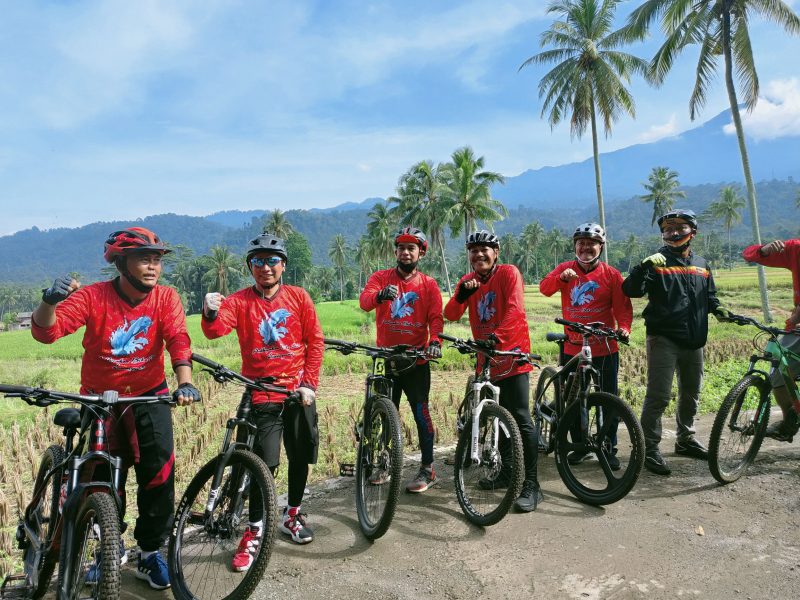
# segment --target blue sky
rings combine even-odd
[[[41,229],[139,217],[166,212],[201,215],[221,210],[324,207],[393,193],[398,177],[417,160],[445,161],[460,146],[469,145],[486,158],[488,168],[512,177],[527,169],[581,160],[591,155],[591,139],[571,140],[567,123],[552,130],[541,118],[537,87],[545,68],[516,70],[525,59],[539,51],[539,35],[552,21],[544,1],[370,1],[241,0],[46,2],[3,0],[0,28],[0,236],[36,225]],[[754,21],[752,33],[763,98],[745,126],[754,137],[800,135],[800,79],[795,61],[800,54],[800,38],[788,38],[772,24]],[[659,91],[634,80],[637,120],[622,118],[610,138],[601,140],[601,152],[674,134],[689,128],[688,101],[696,52],[689,50]],[[728,105],[720,80],[699,121],[711,119]],[[650,59],[660,39],[628,50]],[[620,23],[639,2],[631,0],[620,5]],[[796,11],[800,0],[789,2]]]

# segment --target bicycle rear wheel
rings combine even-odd
[[[373,399],[370,414],[366,416],[369,422],[365,420],[357,452],[356,487],[356,504],[360,526],[365,537],[373,541],[385,534],[395,513],[401,482],[403,454],[400,419],[396,408],[389,398],[380,396]]]
[[[239,600],[249,597],[261,579],[266,568],[272,551],[277,519],[277,501],[273,478],[264,462],[252,452],[237,449],[230,456],[225,465],[218,494],[212,492],[212,481],[221,457],[217,457],[205,465],[189,484],[176,511],[175,522],[169,541],[168,559],[169,573],[173,594],[177,600],[219,600],[224,599]],[[244,572],[237,572],[232,569],[232,560],[237,550],[244,531],[248,527],[251,514],[260,513],[263,522],[262,535],[249,569]],[[254,490],[260,491],[261,501],[256,508],[258,493]],[[208,504],[212,509],[206,514]]]
[[[524,474],[524,462],[522,442],[518,426],[509,412],[492,401],[483,405],[478,422],[477,443],[477,460],[473,461],[471,453],[472,441],[472,423],[469,419],[459,438],[456,450],[454,472],[457,499],[468,520],[477,525],[486,526],[496,524],[506,515],[513,502],[520,495]]]
[[[763,441],[770,415],[770,399],[771,385],[760,375],[747,375],[733,387],[721,404],[713,425],[709,441],[709,468],[715,479],[722,483],[730,483],[736,481],[746,470],[755,458]]]
[[[634,487],[644,463],[644,436],[638,420],[629,406],[616,396],[601,391],[588,394],[585,411],[579,402],[572,403],[566,411],[558,426],[555,452],[558,472],[569,491],[583,502],[593,505],[606,505],[620,500]],[[586,456],[579,464],[570,464],[567,456],[574,452],[570,457]]]
[[[557,419],[556,409],[558,381],[553,381],[548,387],[547,385],[558,371],[551,365],[543,368],[539,376],[534,396],[535,400],[532,409],[532,417],[539,435],[538,448],[540,452],[549,453],[553,451],[555,442],[554,436]]]

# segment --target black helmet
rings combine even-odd
[[[249,263],[250,258],[255,254],[259,252],[270,252],[280,256],[285,263],[288,257],[284,240],[266,232],[265,232],[250,241],[247,246],[246,263]]]
[[[423,253],[427,252],[428,246],[428,242],[426,236],[419,228],[413,227],[404,227],[398,231],[395,237],[395,246],[399,243],[415,243],[419,246]]]
[[[578,239],[585,238],[592,239],[604,244],[606,241],[606,233],[602,226],[596,223],[590,222],[579,225],[576,229],[573,235],[573,242]]]
[[[486,230],[480,230],[469,234],[466,241],[466,247],[468,248],[474,245],[483,245],[492,247],[499,249],[500,244],[499,239],[496,235]]]
[[[658,218],[657,223],[660,229],[663,222],[668,219],[680,219],[685,221],[690,225],[693,230],[697,231],[697,217],[694,211],[686,209],[676,209],[663,215]]]

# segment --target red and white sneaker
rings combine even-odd
[[[259,527],[248,527],[244,532],[236,552],[233,557],[231,565],[232,569],[237,572],[243,572],[248,570],[252,564],[255,555],[258,551],[261,541],[261,532]]]
[[[279,530],[284,533],[290,536],[295,543],[302,544],[310,543],[313,539],[313,534],[311,530],[306,527],[305,520],[305,514],[300,512],[299,507],[285,507],[282,519],[279,525]]]

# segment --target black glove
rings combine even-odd
[[[198,389],[191,383],[181,383],[177,389],[173,392],[172,397],[175,402],[178,402],[178,396],[182,396],[191,398],[192,402],[197,402],[201,401],[201,395]]]
[[[455,296],[456,300],[460,303],[464,303],[472,294],[476,292],[479,286],[472,288],[465,288],[463,281],[457,288]]]
[[[50,305],[55,305],[64,300],[70,295],[71,291],[70,287],[73,280],[73,277],[69,275],[65,275],[56,279],[55,279],[51,287],[43,290],[42,301]]]
[[[398,287],[395,285],[388,285],[378,292],[377,297],[377,303],[379,304],[385,301],[389,300],[389,301],[393,300],[397,297],[398,293]]]
[[[499,341],[497,337],[494,333],[490,333],[485,340],[478,340],[478,344],[489,350],[494,350],[497,345],[498,345]]]
[[[438,359],[442,357],[442,352],[440,343],[436,341],[432,341],[427,348],[426,351],[427,356],[432,359]]]
[[[734,316],[732,312],[720,306],[716,308],[713,312],[714,316],[716,317],[718,321],[723,322],[727,322],[731,321],[732,317]]]
[[[617,329],[616,332],[618,336],[620,342],[625,343],[629,343],[630,336],[630,332],[627,331],[622,329]]]

